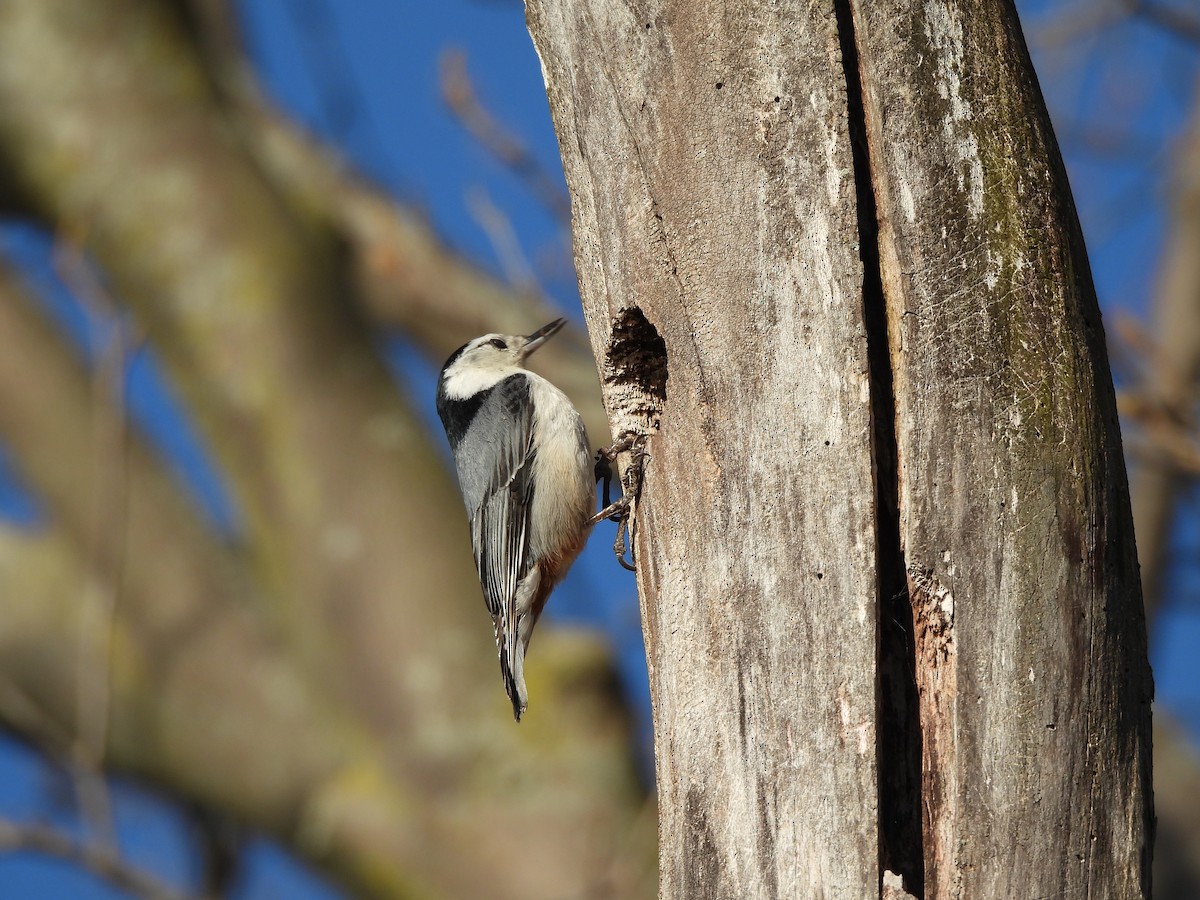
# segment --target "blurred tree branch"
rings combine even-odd
[[[490,332],[529,333],[556,314],[542,298],[513,291],[445,248],[420,216],[394,202],[352,171],[330,149],[321,147],[289,121],[265,107],[248,106],[243,110],[260,157],[301,207],[331,223],[345,241],[357,296],[371,322],[379,326],[403,330],[439,363],[468,336]],[[594,444],[606,442],[608,425],[599,400],[599,387],[591,352],[578,330],[563,333],[560,347],[549,343],[539,354],[538,367],[573,399],[583,415]]]
[[[233,103],[211,61],[221,56],[233,72],[230,38],[212,39],[225,4],[188,5],[217,18],[179,16],[180,4],[157,0],[112,0],[82,8],[68,0],[22,0],[0,7],[0,160],[47,227],[76,234],[161,356],[222,466],[248,526],[242,544],[230,548],[206,532],[152,455],[135,440],[129,449],[123,535],[110,534],[97,554],[107,578],[115,575],[117,540],[124,544],[120,602],[116,607],[106,761],[277,835],[363,892],[389,895],[424,890],[459,896],[565,896],[619,881],[634,896],[648,887],[613,871],[640,868],[620,851],[640,805],[623,711],[614,703],[608,657],[592,639],[544,634],[530,668],[538,709],[526,728],[507,722],[456,493],[432,446],[376,355],[374,324],[400,324],[435,357],[480,331],[531,329],[549,316],[541,305],[502,287],[444,250],[417,217],[404,213],[246,90]],[[88,378],[8,275],[1,284],[0,429],[23,473],[50,505],[54,524],[44,536],[2,535],[0,571],[7,623],[0,632],[0,674],[66,734],[75,729],[76,632],[87,548],[93,417],[101,414]],[[546,359],[568,391],[595,390],[591,361],[577,337]],[[0,717],[28,727],[27,709],[9,707],[0,691]]]
[[[1120,393],[1120,406],[1131,448],[1131,499],[1147,615],[1152,623],[1170,600],[1164,593],[1170,565],[1169,540],[1185,488],[1200,479],[1200,421],[1197,417],[1198,383],[1200,376],[1200,257],[1195,250],[1200,244],[1200,110],[1197,106],[1189,131],[1176,146],[1165,251],[1159,265],[1149,327],[1145,332],[1125,322],[1118,329],[1132,361],[1132,384]],[[1161,897],[1191,897],[1200,892],[1200,814],[1194,801],[1200,784],[1200,760],[1181,729],[1164,720],[1158,712],[1155,735],[1155,790],[1158,821],[1155,872],[1156,894]]]
[[[1130,15],[1161,28],[1184,40],[1194,43],[1200,44],[1200,19],[1193,13],[1188,13],[1179,8],[1153,0],[1121,0],[1122,5],[1127,9]]]
[[[1156,712],[1155,735],[1155,755],[1156,813],[1158,820],[1155,854],[1155,896],[1165,900],[1197,897],[1200,889],[1200,807],[1195,800],[1200,794],[1200,753],[1177,722],[1161,712]]]
[[[7,337],[0,370],[0,430],[30,482],[50,506],[56,526],[48,533],[30,536],[0,531],[0,581],[7,619],[0,640],[0,665],[11,688],[0,694],[0,713],[16,728],[53,751],[72,755],[73,746],[61,747],[62,736],[75,734],[79,623],[84,611],[84,588],[92,578],[112,579],[115,542],[124,543],[128,555],[115,622],[107,762],[239,816],[284,838],[304,842],[292,829],[326,804],[354,806],[339,797],[338,772],[348,765],[374,772],[379,783],[388,783],[380,745],[351,722],[340,722],[334,706],[297,671],[263,622],[250,612],[250,586],[237,559],[198,526],[191,508],[139,441],[131,442],[124,536],[108,532],[106,542],[93,546],[88,515],[91,479],[102,476],[87,462],[94,452],[94,403],[88,377],[8,275],[0,284],[0,332]],[[391,789],[366,802],[362,815],[383,822],[399,818]],[[323,843],[349,842],[344,835],[326,834],[306,849],[312,854]],[[356,862],[346,858],[337,863],[352,874]]]
[[[570,222],[570,200],[557,179],[551,176],[532,154],[524,142],[508,131],[481,103],[468,72],[466,54],[460,50],[446,50],[442,55],[440,62],[440,80],[443,100],[463,125],[487,152],[524,182],[534,197],[565,226]]]
[[[1061,47],[1082,37],[1121,26],[1132,20],[1139,20],[1169,33],[1182,40],[1193,43],[1200,43],[1200,18],[1177,7],[1154,0],[1103,0],[1103,2],[1071,2],[1058,4],[1061,8],[1052,13],[1039,29],[1038,39],[1046,46]]]
[[[1178,145],[1173,171],[1168,233],[1151,312],[1150,336],[1140,342],[1149,352],[1141,354],[1137,383],[1124,392],[1123,406],[1136,430],[1137,463],[1132,472],[1131,493],[1148,616],[1154,616],[1161,601],[1168,537],[1182,481],[1200,472],[1197,455],[1197,379],[1200,373],[1200,258],[1195,249],[1200,246],[1200,120],[1196,112],[1188,134]]]
[[[317,141],[271,105],[247,63],[228,0],[176,0],[191,9],[195,32],[223,98],[259,160],[297,209],[334,230],[341,241],[356,290],[350,301],[362,303],[365,316],[377,327],[401,329],[438,364],[468,336],[494,331],[527,334],[558,314],[542,297],[504,285],[443,245],[421,215],[398,204],[357,172],[332,148]],[[570,329],[540,351],[537,365],[577,403],[595,443],[607,443],[607,419],[602,409],[593,356],[580,331]],[[501,128],[484,110],[488,123]],[[506,135],[506,142],[520,144]]]
[[[146,872],[131,866],[110,848],[99,844],[78,842],[67,835],[47,826],[37,825],[22,825],[0,820],[0,852],[27,850],[76,863],[113,886],[147,900],[188,900],[189,894],[175,889]]]

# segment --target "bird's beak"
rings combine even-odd
[[[523,356],[528,356],[562,328],[568,320],[564,318],[558,318],[524,338],[526,342],[522,350]]]

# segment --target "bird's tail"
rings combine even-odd
[[[514,719],[519,722],[528,705],[528,695],[523,673],[524,651],[523,643],[517,635],[517,629],[513,629],[505,638],[500,654],[500,663],[506,691],[513,707]]]
[[[542,575],[540,567],[535,565],[520,585],[513,603],[505,607],[503,618],[496,619],[497,639],[501,666],[506,692],[512,704],[515,719],[519,722],[528,705],[528,696],[523,671],[525,654],[545,596],[542,590]]]

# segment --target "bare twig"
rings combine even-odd
[[[53,716],[46,712],[38,701],[17,682],[4,673],[0,673],[0,707],[8,724],[27,740],[32,740],[50,754],[67,759],[76,739]]]
[[[97,349],[92,383],[96,453],[90,536],[90,560],[81,609],[76,686],[78,738],[73,755],[77,790],[83,817],[99,842],[113,849],[117,844],[114,819],[104,774],[104,761],[111,701],[109,685],[113,634],[126,546],[127,414],[124,398],[124,377],[126,369],[125,334],[116,307],[83,254],[81,242],[68,238],[56,242],[54,260],[58,273],[88,313],[95,329],[102,334],[102,345]]]
[[[522,141],[505,128],[480,102],[468,74],[465,54],[461,51],[448,50],[442,54],[440,64],[442,97],[450,109],[480,145],[521,180],[534,195],[560,222],[567,223],[570,219],[570,202],[558,178],[551,175],[533,155]]]
[[[194,900],[193,895],[175,888],[147,872],[131,865],[111,848],[99,843],[79,842],[68,835],[46,825],[27,823],[20,824],[0,818],[0,852],[33,852],[64,860],[80,866],[113,886],[148,900]]]
[[[285,5],[301,38],[305,54],[314,76],[312,86],[317,95],[322,117],[333,136],[342,144],[349,145],[351,135],[357,126],[379,165],[390,163],[385,143],[369,113],[363,89],[351,63],[350,55],[338,32],[336,19],[327,0],[293,0]]]
[[[470,212],[487,236],[500,263],[506,279],[518,291],[538,296],[543,293],[530,264],[522,249],[510,219],[505,212],[496,206],[485,189],[479,187],[469,192],[467,199]]]
[[[1200,17],[1184,12],[1180,9],[1154,0],[1121,0],[1130,15],[1155,26],[1166,32],[1190,43],[1200,45]]]
[[[1042,17],[1035,31],[1037,43],[1045,49],[1055,49],[1127,24],[1132,20],[1139,20],[1188,43],[1200,45],[1200,14],[1187,12],[1178,6],[1156,0],[1088,0],[1084,2],[1063,4],[1052,14]]]

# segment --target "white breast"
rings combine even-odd
[[[579,414],[564,394],[543,378],[527,372],[535,411],[534,423],[537,452],[535,463],[535,489],[531,514],[531,550],[535,559],[569,552],[572,559],[577,548],[571,544],[582,543],[584,524],[594,510],[595,492],[590,450]]]

